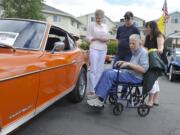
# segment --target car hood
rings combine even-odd
[[[37,70],[39,70],[39,64],[38,59],[41,55],[43,53],[39,53],[27,52],[26,51],[24,52],[6,53],[0,53],[0,81],[4,80],[6,78],[12,77],[29,73],[29,72],[33,72]]]

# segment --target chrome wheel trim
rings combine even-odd
[[[172,81],[173,71],[173,65],[170,66],[169,76],[169,80]]]
[[[86,86],[86,78],[84,73],[82,72],[80,76],[79,83],[79,94],[82,98],[83,97],[85,92]]]

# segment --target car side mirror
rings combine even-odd
[[[60,41],[61,42],[55,42],[54,44],[54,48],[52,49],[52,53],[57,52],[55,51],[59,52],[64,50],[65,46],[64,42]]]
[[[76,41],[80,39],[78,36],[73,35],[73,37],[75,40]]]

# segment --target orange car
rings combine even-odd
[[[87,79],[86,75],[87,73],[87,58],[86,54],[76,47],[75,40],[72,35],[60,28],[49,23],[30,20],[10,19],[2,19],[0,22],[0,135],[5,135],[35,116],[59,99],[68,94],[69,100],[76,102],[80,102],[84,97],[86,91]]]

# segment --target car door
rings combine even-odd
[[[37,111],[41,111],[49,105],[58,99],[72,90],[75,85],[76,80],[77,76],[76,72],[78,71],[77,61],[76,57],[78,52],[74,46],[74,48],[70,46],[69,38],[68,34],[64,31],[56,27],[52,27],[50,30],[46,46],[44,55],[41,58],[42,63],[44,63],[42,68],[42,72],[40,74],[40,79],[39,94],[37,104]],[[52,52],[55,42],[63,42],[65,47],[63,51],[58,51]]]
[[[78,71],[79,70],[78,59],[79,52],[77,50],[75,46],[75,43],[73,39],[66,33],[66,34],[65,38],[63,42],[65,43],[65,47],[63,51],[59,52],[55,52],[54,57],[56,57],[56,62],[55,60],[56,65],[63,65],[61,66],[55,70],[56,74],[56,80],[58,91],[59,92],[65,93],[70,91],[75,87]]]

